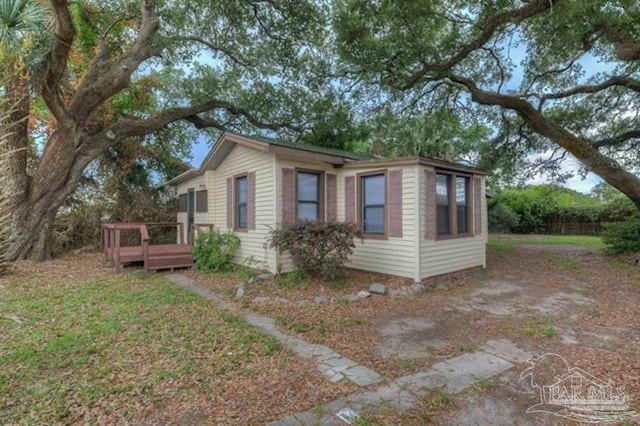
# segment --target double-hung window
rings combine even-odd
[[[470,234],[470,177],[447,172],[438,172],[436,175],[436,224],[438,236],[460,236]]]
[[[323,174],[319,172],[303,171],[297,171],[296,176],[297,208],[297,221],[305,221],[322,220],[322,213],[323,209],[322,204],[322,180]]]
[[[467,234],[469,230],[469,178],[462,176],[456,176],[455,180],[456,184],[456,207],[457,229],[457,234]]]
[[[436,195],[437,211],[436,215],[437,233],[439,235],[447,235],[451,234],[450,213],[450,204],[451,196],[450,191],[451,187],[450,182],[450,175],[446,174],[436,174]]]
[[[236,206],[235,213],[235,229],[240,230],[246,230],[248,223],[247,207],[248,195],[248,179],[246,175],[235,178],[235,202]]]
[[[386,175],[382,173],[361,176],[360,186],[361,190],[361,204],[362,208],[360,213],[363,227],[363,232],[368,235],[375,235],[384,236],[386,229]]]

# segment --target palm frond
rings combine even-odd
[[[52,22],[50,18],[51,14],[48,7],[35,0],[0,0],[0,47],[7,49],[30,49],[39,44],[37,41],[46,38],[50,35]]]

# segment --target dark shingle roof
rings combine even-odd
[[[374,159],[374,157],[366,154],[358,154],[343,150],[307,144],[288,142],[278,139],[257,135],[247,136],[250,138],[270,144],[317,153],[331,155],[341,157],[352,160],[367,160]]]

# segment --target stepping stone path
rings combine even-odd
[[[326,346],[317,344],[311,344],[301,339],[287,335],[279,329],[271,318],[248,311],[240,311],[240,315],[249,323],[271,336],[290,349],[299,356],[315,361],[318,370],[330,381],[335,382],[345,379],[349,380],[359,386],[367,386],[381,382],[384,378],[374,371],[357,363],[349,358],[345,357]],[[224,300],[212,291],[183,275],[179,274],[170,274],[165,277],[172,282],[203,297],[219,307],[229,310],[236,310],[232,304]]]
[[[329,303],[330,301],[330,299],[326,296],[316,296],[314,299],[314,303],[318,304],[322,304]]]
[[[276,422],[268,423],[272,426],[315,425],[345,425],[344,417],[352,421],[355,415],[383,413],[388,410],[405,410],[416,406],[419,401],[434,389],[444,387],[449,393],[457,393],[481,380],[490,378],[506,371],[518,363],[524,362],[531,358],[530,354],[521,350],[507,340],[494,340],[488,342],[477,351],[465,354],[435,364],[428,370],[399,378],[374,390],[362,392],[338,399],[326,405],[307,411],[298,413]]]
[[[237,298],[238,299],[243,297],[245,293],[244,283],[239,283],[235,285],[235,298]]]
[[[426,286],[420,283],[414,283],[414,284],[407,286],[400,287],[399,289],[391,289],[387,291],[390,296],[401,296],[406,297],[415,296],[426,292]]]
[[[345,419],[353,420],[358,415],[382,413],[387,410],[405,410],[416,406],[419,401],[434,389],[444,387],[449,393],[457,393],[481,380],[490,378],[508,370],[515,365],[529,360],[532,355],[519,349],[511,341],[503,340],[490,340],[477,351],[465,354],[434,364],[429,370],[398,378],[373,390],[368,390],[338,399],[323,406],[299,413],[268,424],[272,426],[315,425],[345,425]],[[291,349],[297,355],[315,361],[318,370],[333,383],[345,379],[363,387],[381,383],[383,379],[378,373],[343,356],[324,345],[310,344],[301,339],[289,336],[278,329],[273,319],[248,311],[240,311],[240,315],[249,323],[260,329]],[[229,303],[213,292],[181,274],[170,274],[165,277],[176,284],[201,296],[221,308],[238,312],[233,304]]]
[[[379,295],[385,295],[387,291],[384,285],[380,283],[373,283],[369,288],[369,293]]]
[[[262,281],[274,279],[274,275],[270,273],[264,273],[262,274],[256,275],[255,277],[251,277],[248,281],[249,284],[251,284]]]

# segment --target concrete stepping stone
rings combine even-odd
[[[345,379],[363,387],[379,383],[383,380],[383,377],[374,371],[336,352],[325,345],[311,344],[301,339],[288,335],[280,330],[273,319],[250,311],[241,311],[240,315],[250,324],[258,328],[292,350],[298,356],[315,361],[319,372],[332,382],[337,382]],[[213,292],[181,274],[172,274],[165,276],[168,280],[205,298],[214,304],[225,309],[232,309],[233,305],[229,304]]]
[[[295,414],[279,421],[268,423],[272,426],[332,424],[345,424],[335,415],[344,409],[351,409],[359,415],[381,413],[388,409],[401,411],[415,407],[419,400],[435,389],[445,386],[449,392],[456,393],[474,384],[479,380],[489,378],[504,372],[523,360],[528,360],[531,356],[517,347],[507,340],[488,341],[480,350],[437,363],[428,370],[399,378],[374,390],[362,392],[346,397],[340,398],[330,403],[315,409]]]
[[[520,363],[525,362],[532,358],[533,355],[516,347],[513,343],[506,339],[499,339],[495,340],[489,340],[479,349],[481,350],[514,363]]]

